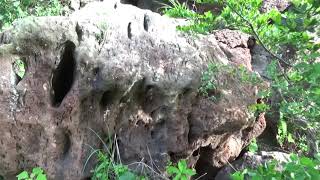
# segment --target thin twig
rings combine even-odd
[[[93,155],[97,153],[97,152],[101,150],[99,149],[97,149],[93,151],[89,156],[86,161],[82,170],[82,172],[83,174],[86,168],[87,164]]]
[[[137,164],[140,164],[146,167],[150,170],[155,174],[165,180],[169,180],[169,179],[162,175],[157,172],[148,165],[146,163],[142,162],[134,162],[130,164],[127,165],[129,166]]]
[[[228,165],[235,171],[238,171],[231,163],[227,160]]]
[[[242,19],[244,20],[246,24],[247,24],[258,41],[261,45],[264,50],[268,52],[271,56],[275,58],[279,61],[283,62],[285,64],[290,67],[292,67],[292,65],[285,60],[275,54],[268,49],[262,41],[252,24],[251,22],[244,17],[238,12],[229,4],[227,3],[225,3],[228,7]]]
[[[153,160],[149,149],[148,144],[147,147],[148,155],[149,155],[152,166],[153,169],[153,164],[155,166],[159,173],[160,172],[161,172],[159,168]]]
[[[117,152],[118,158],[121,165],[122,163],[120,153],[119,146],[118,145],[116,133],[114,138]]]
[[[89,127],[88,129],[92,131],[99,139],[103,144],[104,145],[107,150],[108,148],[108,147],[104,141],[102,139],[94,130]]]
[[[200,179],[206,175],[208,174],[206,173],[203,174],[194,180],[199,180]]]

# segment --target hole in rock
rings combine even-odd
[[[144,16],[143,26],[144,24],[144,30],[148,32],[150,24],[150,18],[146,13]]]
[[[64,140],[63,153],[63,157],[65,157],[68,153],[70,151],[71,145],[70,133],[68,130],[66,133],[65,131],[64,137],[65,135]]]
[[[76,31],[78,38],[78,40],[79,42],[83,40],[83,31],[79,24],[77,22],[76,27]]]
[[[57,68],[54,72],[52,80],[52,86],[53,90],[52,97],[52,104],[54,107],[58,107],[62,102],[65,97],[70,90],[73,84],[74,80],[75,68],[76,64],[74,56],[75,45],[71,41],[67,41],[65,45],[65,47],[62,58]]]
[[[192,154],[192,156],[196,157],[196,156],[200,155],[200,149],[195,150]]]
[[[111,89],[104,92],[100,101],[100,103],[101,107],[105,108],[105,107],[109,106],[114,103],[114,101],[118,98],[119,94],[119,92],[117,88],[113,88],[115,89]]]
[[[209,146],[205,146],[207,147],[202,147],[198,150],[196,150],[200,155],[199,159],[197,162],[195,167],[197,174],[195,178],[202,176],[203,177],[200,179],[209,180],[214,180],[215,177],[219,170],[219,168],[217,168],[211,165],[210,161],[212,161],[213,152],[214,152],[212,148]],[[205,175],[203,176],[201,175]]]
[[[25,60],[20,58],[18,58],[13,62],[12,67],[15,77],[13,77],[14,83],[14,85],[17,85],[24,77],[26,73],[27,66]]]
[[[127,31],[128,38],[131,39],[132,37],[132,29],[131,24],[133,23],[129,22],[128,24]]]

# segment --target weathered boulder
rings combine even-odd
[[[122,162],[127,163],[143,160],[148,164],[154,163],[162,171],[168,160],[176,160],[180,158],[188,158],[194,167],[199,156],[209,156],[207,160],[210,166],[219,167],[236,158],[249,141],[260,134],[265,126],[263,114],[255,118],[247,107],[257,102],[257,84],[243,81],[241,76],[236,75],[237,68],[230,66],[242,64],[250,70],[249,36],[235,31],[222,31],[212,35],[191,37],[176,31],[178,21],[128,5],[123,5],[114,1],[109,0],[104,2],[93,2],[68,17],[52,17],[28,18],[15,22],[11,29],[0,34],[0,60],[1,64],[0,83],[0,175],[8,179],[17,174],[20,170],[40,166],[45,169],[50,179],[82,179],[90,176],[90,171],[94,165],[94,160],[89,161],[84,172],[82,172],[85,163],[91,152],[90,146],[97,149],[103,147],[101,142],[91,129],[102,137],[116,133]],[[198,93],[198,89],[201,85],[201,78],[209,63],[229,65],[232,70],[218,69],[215,76],[216,88],[207,94],[217,97],[214,101]],[[26,66],[26,74],[21,80],[12,66],[17,59],[22,60]],[[209,150],[205,153],[195,153],[205,147]],[[244,52],[238,60],[239,52]],[[217,36],[226,33],[227,37]],[[233,45],[236,41],[241,46]]]
[[[286,153],[274,151],[269,152],[263,151],[262,151],[258,153],[260,154],[254,154],[249,152],[245,153],[241,159],[233,162],[231,165],[228,165],[222,168],[217,174],[215,178],[217,180],[231,180],[231,179],[230,175],[234,173],[235,169],[240,171],[246,169],[246,168],[250,169],[254,169],[261,165],[262,165],[272,160],[275,160],[281,163],[282,162],[288,162],[290,159],[290,155]],[[281,166],[277,167],[281,169]]]

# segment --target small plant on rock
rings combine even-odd
[[[201,85],[199,89],[199,91],[203,96],[211,98],[215,98],[213,97],[209,97],[209,91],[216,89],[215,79],[215,75],[216,75],[218,71],[219,65],[215,64],[210,64],[209,63],[208,68],[205,72],[203,72],[201,80]]]
[[[33,168],[31,173],[30,175],[28,171],[24,171],[20,173],[20,174],[16,176],[18,180],[47,180],[47,179],[46,175],[43,169],[38,167],[37,168]]]
[[[248,147],[248,151],[252,153],[256,153],[258,150],[258,145],[256,139],[254,138],[251,142]]]
[[[188,168],[186,160],[180,160],[177,165],[178,166],[172,166],[174,165],[170,164],[167,166],[167,170],[166,170],[169,175],[174,179],[172,180],[187,180],[191,178],[191,176],[195,175],[196,174],[195,170]]]

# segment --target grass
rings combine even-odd
[[[88,157],[83,168],[83,172],[84,172],[89,161],[95,156],[97,159],[97,163],[95,167],[91,170],[92,174],[92,180],[99,180],[101,179],[106,180],[112,179],[123,180],[140,180],[155,179],[168,180],[172,178],[175,180],[185,180],[190,179],[191,175],[195,175],[195,171],[187,167],[187,163],[186,160],[181,160],[175,165],[170,162],[166,168],[166,175],[162,172],[154,162],[149,152],[150,161],[153,165],[151,166],[142,161],[145,159],[138,162],[134,162],[126,165],[122,163],[120,155],[119,148],[116,135],[107,137],[109,143],[105,143],[99,135],[93,129],[89,128],[89,130],[97,136],[102,143],[104,147],[103,149],[96,149],[89,145],[91,152]],[[169,175],[171,177],[166,177]]]

